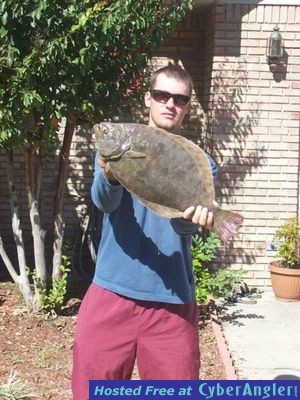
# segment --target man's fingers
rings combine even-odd
[[[207,220],[207,224],[206,224],[208,229],[209,229],[213,227],[213,223],[214,217],[213,212],[209,211],[208,214]]]
[[[200,205],[196,207],[192,206],[186,209],[183,214],[183,218],[191,221],[192,222],[208,229],[212,228],[213,224],[213,212],[209,211],[206,207],[202,207]]]
[[[99,164],[101,168],[105,170],[105,167],[106,163],[102,157],[100,157],[99,160]]]
[[[196,224],[200,224],[200,220],[202,212],[202,208],[201,206],[197,206],[195,210],[194,214],[192,218],[192,222]]]
[[[188,208],[183,212],[183,219],[191,220],[192,217],[194,213],[195,209],[195,208],[196,207],[192,206]]]
[[[197,223],[201,226],[204,227],[207,225],[208,211],[209,210],[205,207],[198,206],[196,209],[192,222]]]

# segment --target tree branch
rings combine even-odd
[[[64,134],[64,138],[59,157],[59,168],[57,184],[57,189],[55,198],[54,209],[54,230],[53,253],[53,265],[52,278],[60,276],[60,268],[62,256],[62,249],[64,233],[64,228],[65,226],[63,218],[63,204],[65,188],[67,177],[67,172],[69,160],[70,149],[74,132],[76,125],[76,118],[67,118],[65,128]]]
[[[19,207],[19,203],[18,198],[15,187],[13,165],[13,150],[7,150],[7,172],[8,182],[10,197],[11,213],[12,219],[12,229],[17,249],[18,261],[20,271],[20,275],[25,278],[27,276],[26,271],[26,266],[25,247],[23,239],[23,235],[22,230],[20,226]]]
[[[10,199],[12,219],[12,229],[17,249],[18,261],[20,273],[19,276],[9,259],[4,248],[2,238],[1,239],[0,254],[11,276],[16,283],[18,283],[20,290],[24,298],[26,304],[29,309],[32,309],[34,301],[33,294],[30,285],[27,268],[25,254],[25,248],[23,240],[23,234],[20,225],[18,198],[15,188],[13,168],[13,150],[7,150],[7,162],[8,160],[7,169],[8,183],[10,195]]]
[[[26,159],[26,188],[27,192],[30,217],[33,239],[35,264],[36,274],[40,284],[45,287],[46,283],[47,274],[46,265],[45,250],[44,241],[46,232],[42,229],[41,224],[39,206],[38,202],[35,196],[35,173],[37,176],[39,172],[34,169],[34,152],[31,146],[25,149]]]
[[[8,256],[5,250],[1,234],[0,235],[0,255],[10,275],[15,283],[18,283],[19,281],[19,277]]]

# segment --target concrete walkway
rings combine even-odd
[[[277,300],[272,291],[262,293],[261,298],[255,299],[256,304],[235,303],[227,302],[220,303],[221,309],[219,316],[223,330],[223,334],[233,361],[236,372],[239,379],[253,380],[300,379],[300,301],[296,302],[286,302]]]

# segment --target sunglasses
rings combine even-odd
[[[167,103],[170,98],[172,98],[176,106],[182,106],[186,105],[190,101],[190,97],[185,95],[179,94],[173,94],[166,91],[160,90],[151,90],[150,93],[151,93],[151,97],[156,101],[160,103]]]

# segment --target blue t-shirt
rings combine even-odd
[[[104,176],[98,164],[98,156],[96,156],[94,178],[91,191],[93,202],[104,214],[103,218],[102,235],[98,251],[95,274],[93,280],[95,284],[114,292],[134,299],[179,304],[194,302],[195,298],[194,281],[191,256],[190,252],[192,236],[198,229],[197,225],[179,218],[171,219],[159,216],[147,208],[124,188],[120,185],[111,185]],[[215,176],[217,169],[216,165],[210,157],[208,157],[211,163],[213,176]]]

